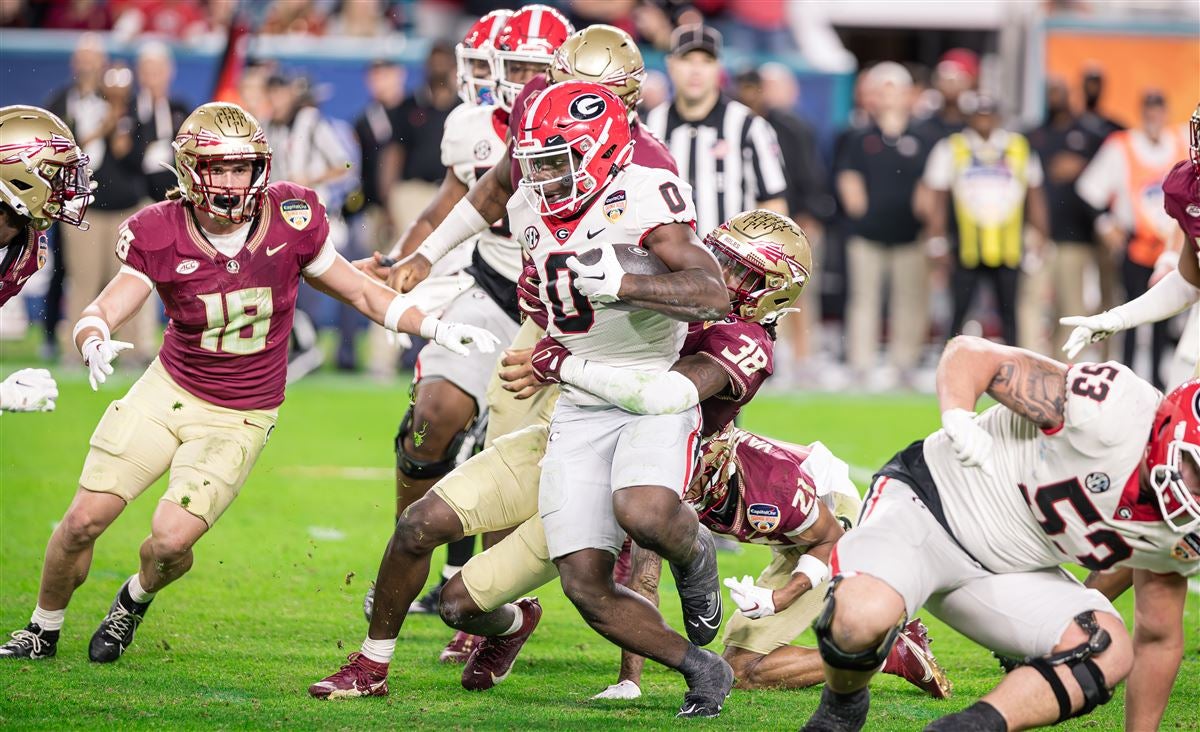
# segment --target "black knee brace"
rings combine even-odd
[[[1106,703],[1111,699],[1112,693],[1099,666],[1092,660],[1092,656],[1104,652],[1111,644],[1111,635],[1097,624],[1094,611],[1087,611],[1076,616],[1074,620],[1089,636],[1087,641],[1074,648],[1045,656],[1025,658],[1025,664],[1038,671],[1050,686],[1058,702],[1060,714],[1055,724],[1070,718],[1088,714],[1098,706]],[[1081,688],[1083,695],[1083,707],[1073,714],[1068,690],[1055,672],[1055,666],[1066,665]]]
[[[401,474],[410,479],[421,480],[439,478],[449,472],[456,466],[458,456],[464,441],[473,424],[456,434],[447,447],[442,458],[435,460],[424,460],[416,458],[406,453],[404,445],[405,438],[409,435],[413,424],[414,409],[410,406],[399,426],[394,442],[397,468]],[[421,436],[414,435],[414,444],[419,444]]]
[[[873,671],[879,668],[885,662],[899,634],[907,622],[907,617],[902,617],[896,626],[890,629],[878,646],[853,653],[846,652],[837,646],[833,640],[831,630],[835,605],[834,591],[842,578],[836,576],[830,583],[824,608],[812,627],[817,639],[821,657],[828,666],[842,670],[860,672]]]

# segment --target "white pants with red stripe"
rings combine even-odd
[[[612,505],[612,492],[634,486],[661,486],[682,496],[695,470],[698,453],[700,414],[698,407],[679,414],[640,416],[612,407],[579,407],[560,397],[552,416],[539,489],[539,507],[551,560],[587,548],[606,549],[618,555],[626,535],[617,522]]]
[[[996,575],[976,562],[954,540],[906,483],[887,477],[878,479],[864,501],[863,515],[858,526],[846,533],[836,545],[831,562],[834,575],[867,574],[886,583],[903,598],[910,618],[923,606],[956,630],[989,649],[1013,657],[1040,656],[1051,652],[1075,616],[1090,609],[1120,616],[1103,594],[1085,587],[1066,571],[1058,566]],[[839,613],[855,610],[839,608]]]

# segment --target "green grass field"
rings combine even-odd
[[[393,501],[391,445],[393,430],[406,405],[406,384],[384,387],[367,380],[318,375],[291,389],[275,434],[237,502],[197,548],[193,572],[159,595],[133,646],[119,663],[102,667],[86,661],[86,643],[121,582],[136,569],[137,546],[146,535],[160,485],[129,507],[98,543],[89,580],[75,595],[54,661],[0,663],[0,726],[7,728],[256,728],[587,729],[679,727],[674,717],[685,687],[674,672],[649,664],[642,698],[634,703],[590,702],[589,697],[615,680],[618,651],[586,627],[555,585],[540,592],[546,611],[542,626],[524,650],[512,677],[490,693],[469,694],[458,687],[459,667],[438,664],[436,655],[451,633],[434,617],[413,617],[405,626],[392,668],[389,698],[324,703],[307,697],[306,686],[335,669],[365,634],[360,602],[390,531]],[[0,632],[23,627],[33,609],[45,542],[73,494],[90,433],[108,401],[123,394],[131,379],[116,378],[98,395],[90,391],[82,372],[59,372],[61,396],[57,413],[0,416]],[[937,425],[936,404],[926,397],[765,396],[745,415],[747,428],[796,442],[820,439],[842,457],[868,474],[899,448]],[[936,703],[895,678],[883,676],[875,686],[870,730],[917,730],[934,717],[965,707],[999,681],[999,669],[990,654],[928,617],[938,655],[956,684],[954,699]],[[686,723],[744,730],[797,728],[816,705],[819,691],[734,692],[719,721]],[[1191,595],[1187,619],[1188,651],[1163,729],[1200,729],[1200,598]],[[721,557],[723,575],[756,574],[766,563],[767,550],[757,547]],[[1085,721],[1063,725],[1068,729],[1121,729],[1124,706],[1120,696]],[[678,604],[667,572],[662,602],[670,622],[679,626]],[[1132,620],[1132,602],[1124,597],[1119,607]],[[5,358],[4,375],[18,366]]]

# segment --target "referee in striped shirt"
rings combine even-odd
[[[746,106],[723,95],[720,88],[720,68],[721,34],[713,28],[701,25],[688,25],[677,28],[672,36],[671,53],[667,60],[668,70],[675,93],[673,103],[653,109],[646,117],[646,127],[666,143],[679,168],[679,174],[691,184],[697,212],[697,229],[703,236],[724,221],[745,210],[763,207],[787,216],[785,194],[787,183],[775,133],[766,121],[754,115]]]

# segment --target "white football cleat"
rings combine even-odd
[[[642,694],[640,687],[631,680],[623,680],[616,684],[611,685],[601,692],[592,697],[593,700],[632,700],[640,698]]]

